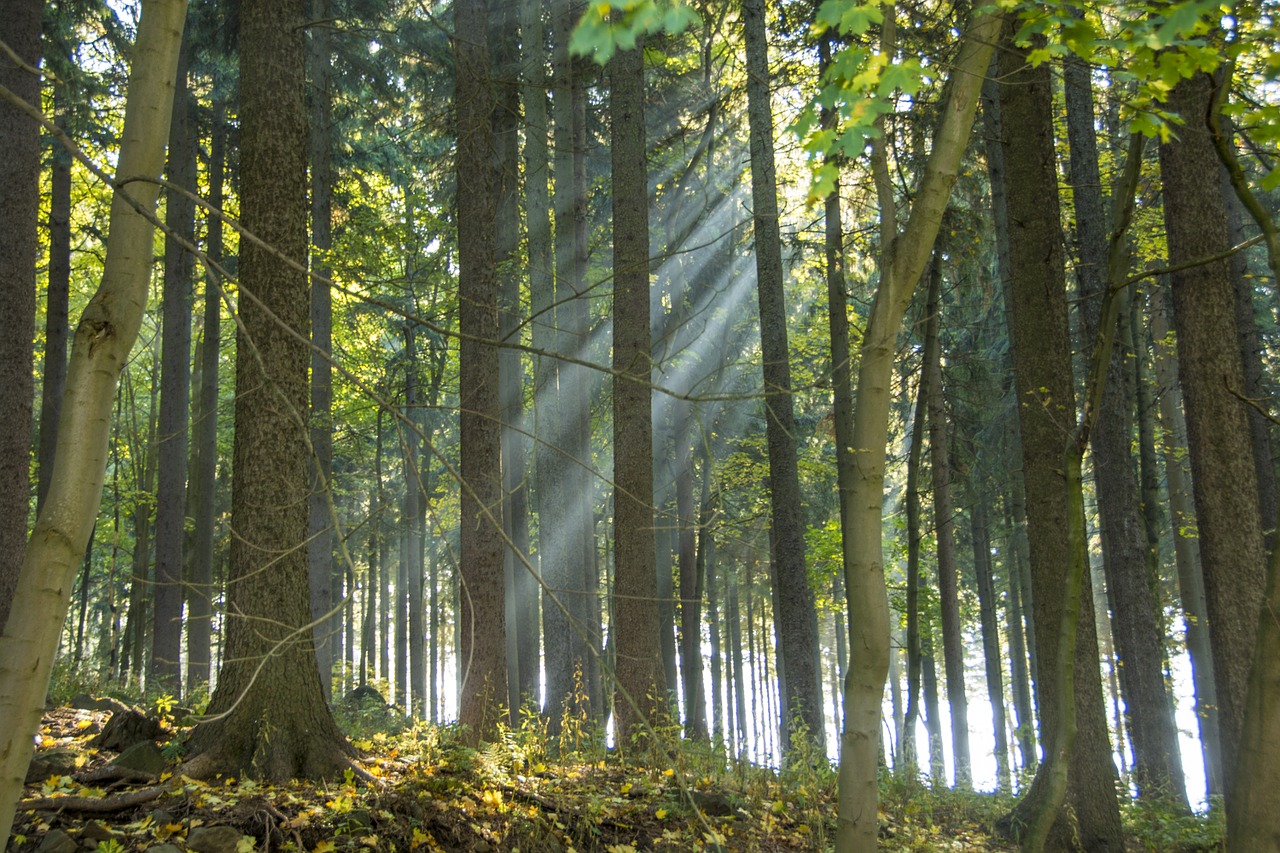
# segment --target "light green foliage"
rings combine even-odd
[[[640,37],[649,32],[665,31],[674,35],[699,22],[697,14],[680,0],[599,0],[588,6],[571,39],[570,50],[576,56],[591,56],[599,65],[605,65],[617,50],[632,50]]]
[[[879,135],[877,120],[895,109],[900,99],[914,97],[927,82],[925,70],[917,57],[892,57],[873,47],[862,43],[872,27],[884,22],[881,0],[863,3],[846,0],[826,0],[819,9],[813,28],[815,36],[831,34],[850,41],[848,45],[835,53],[821,80],[821,88],[790,127],[800,138],[813,168],[813,181],[809,193],[810,202],[815,202],[833,191],[838,174],[838,166],[831,160],[836,156],[854,160],[861,155],[872,138]],[[830,111],[832,121],[823,122],[823,111]]]

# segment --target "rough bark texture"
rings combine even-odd
[[[69,335],[69,297],[71,266],[71,154],[60,145],[54,145],[50,166],[49,237],[49,254],[44,337],[45,341],[41,382],[41,400],[39,424],[37,511],[43,506],[53,469],[58,427],[67,371],[67,350]],[[54,84],[54,123],[64,134],[68,128],[66,86]],[[3,625],[3,612],[0,612],[0,625]]]
[[[332,719],[321,689],[310,626],[311,614],[306,553],[309,456],[306,443],[309,302],[307,274],[295,265],[305,260],[307,247],[306,122],[303,86],[303,0],[250,0],[241,4],[241,189],[243,226],[273,248],[268,249],[242,238],[240,256],[239,328],[237,336],[235,425],[231,525],[233,530],[227,596],[226,646],[223,666],[208,711],[215,718],[193,729],[185,773],[190,776],[247,775],[277,783],[296,777],[334,777],[347,767],[345,740]]]
[[[940,616],[947,695],[951,723],[955,784],[963,788],[972,787],[972,772],[968,736],[969,729],[959,602],[959,584],[955,536],[955,509],[951,489],[952,474],[950,458],[948,421],[944,398],[940,337],[939,294],[941,287],[941,259],[936,255],[931,269],[926,311],[927,315],[923,370],[928,389],[927,396],[934,523],[935,532]]]
[[[1075,656],[1057,662],[1072,540],[1069,483],[1064,467],[1064,452],[1075,428],[1076,417],[1069,346],[1064,264],[1051,118],[1051,91],[1048,65],[1033,70],[1025,61],[1026,50],[1007,47],[1001,57],[1000,98],[1010,259],[1011,329],[1022,448],[1035,620],[1041,732],[1057,732],[1066,702],[1074,702],[1076,733],[1069,760],[1067,797],[1077,824],[1074,830],[1058,820],[1048,849],[1066,849],[1074,833],[1088,851],[1122,851],[1123,842],[1100,678],[1091,587],[1084,573]],[[1014,812],[1015,822],[1034,816],[1051,787],[1053,762],[1047,762],[1035,785]],[[1055,667],[1074,659],[1074,695],[1056,696]]]
[[[168,191],[165,206],[166,227],[163,288],[157,501],[155,531],[156,558],[152,642],[148,687],[180,695],[182,614],[188,436],[190,389],[191,314],[193,258],[179,243],[194,241],[194,202],[181,191]],[[194,191],[196,182],[195,143],[189,118],[191,96],[187,84],[188,42],[180,57],[168,149],[167,178],[180,189]]]
[[[1233,775],[1240,749],[1240,733],[1264,583],[1265,557],[1256,478],[1245,404],[1235,397],[1244,387],[1229,263],[1225,260],[1202,264],[1171,274],[1180,382],[1184,395],[1198,532],[1216,680],[1225,792],[1228,812],[1232,809]],[[1160,145],[1165,220],[1170,262],[1175,265],[1223,252],[1229,245],[1225,210],[1217,177],[1217,156],[1205,122],[1214,82],[1203,73],[1175,86],[1167,105],[1185,119],[1177,140]]]
[[[644,723],[660,725],[666,704],[659,638],[653,518],[653,485],[650,288],[643,51],[639,48],[618,53],[611,63],[612,176],[614,268],[613,366],[616,372],[613,397],[615,514],[615,603],[617,695],[614,704],[618,728],[617,744],[627,751]]]
[[[311,269],[314,277],[309,280],[311,337],[310,370],[310,440],[313,457],[310,472],[308,539],[307,551],[312,619],[317,620],[313,630],[318,670],[326,699],[332,697],[332,636],[339,628],[340,618],[336,615],[326,617],[342,593],[333,589],[334,549],[335,539],[330,510],[333,445],[332,412],[332,299],[328,279],[330,272],[326,255],[332,246],[331,83],[330,13],[328,0],[311,0],[310,20],[320,22],[308,31],[307,57],[309,82],[308,148],[310,172]]]
[[[804,523],[800,492],[786,322],[786,312],[774,159],[769,67],[764,0],[746,0],[742,8],[747,61],[753,214],[769,468],[773,560],[777,611],[775,615],[780,679],[785,686],[781,731],[784,752],[790,752],[792,729],[803,724],[811,743],[821,752],[826,741],[820,678],[816,665],[815,604],[805,568]]]
[[[68,390],[49,495],[26,548],[11,611],[0,640],[0,718],[7,724],[0,745],[0,838],[8,838],[42,711],[59,635],[68,608],[73,579],[96,519],[108,460],[109,432],[118,379],[139,329],[145,308],[154,227],[130,202],[153,214],[159,189],[153,181],[123,181],[113,196],[107,256],[101,286],[86,308],[77,329],[68,375]],[[143,4],[130,81],[117,175],[119,181],[134,176],[160,177],[186,3],[149,0]]]
[[[0,199],[0,299],[0,387],[4,387],[6,401],[0,426],[0,549],[0,630],[4,625],[17,586],[27,528],[30,493],[30,449],[34,400],[33,352],[40,162],[40,136],[37,122],[6,101],[0,102]],[[40,77],[34,70],[40,62],[41,4],[30,0],[3,0],[0,4],[0,20],[5,21],[3,39],[31,69],[18,67],[7,55],[0,55],[0,83],[33,107],[40,107]]]
[[[1091,446],[1095,472],[1103,562],[1113,617],[1111,627],[1119,662],[1118,670],[1134,757],[1133,777],[1140,797],[1151,800],[1163,799],[1184,810],[1188,808],[1171,698],[1164,680],[1161,628],[1147,559],[1146,536],[1139,498],[1139,485],[1131,451],[1135,387],[1127,364],[1131,354],[1118,344],[1113,349]],[[1107,289],[1108,223],[1102,200],[1089,67],[1074,59],[1066,67],[1066,99],[1076,233],[1079,255],[1078,280],[1082,302],[1082,335],[1088,349],[1098,338],[1103,296]]]
[[[458,721],[468,728],[471,741],[495,739],[507,696],[506,646],[503,574],[501,443],[498,348],[498,282],[495,269],[496,181],[492,119],[494,102],[489,73],[487,0],[464,0],[455,4],[455,20],[458,36],[453,43],[458,72],[455,99],[458,133],[459,315],[462,337],[459,356],[461,460],[460,648],[459,660],[464,672]]]

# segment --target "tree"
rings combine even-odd
[[[6,153],[0,160],[0,195],[5,199],[0,211],[0,299],[0,380],[8,391],[0,435],[0,547],[0,629],[3,629],[18,581],[27,526],[30,485],[30,445],[34,399],[33,352],[40,161],[40,135],[37,120],[6,100],[0,100],[0,145]],[[0,84],[19,100],[37,109],[40,103],[40,78],[36,69],[40,60],[40,3],[23,0],[2,0],[0,17],[7,22],[4,39],[25,68],[8,55],[0,52]]]
[[[745,0],[743,7],[744,38],[746,45],[748,116],[750,130],[753,215],[769,469],[772,577],[774,581],[779,669],[779,691],[783,701],[781,731],[784,754],[791,751],[793,728],[803,726],[811,743],[821,752],[825,743],[821,679],[816,666],[816,615],[813,590],[809,585],[805,561],[803,508],[800,494],[790,370],[775,167],[764,0]]]
[[[279,783],[293,778],[328,778],[348,768],[348,747],[325,702],[315,659],[306,552],[309,455],[306,444],[309,287],[303,260],[307,251],[306,130],[303,39],[304,0],[250,0],[240,5],[241,209],[246,236],[241,240],[236,361],[236,397],[231,518],[232,538],[227,597],[226,647],[218,684],[208,708],[209,719],[192,730],[185,772],[194,778],[243,774]]]
[[[1026,47],[1016,47],[1009,38],[1001,52],[999,104],[1004,167],[1004,195],[1009,233],[1009,267],[1001,273],[1006,278],[1023,461],[1037,649],[1039,714],[1046,755],[1031,789],[1015,810],[1014,823],[1030,822],[1025,832],[1015,828],[1027,849],[1039,849],[1065,795],[1069,796],[1083,845],[1090,850],[1122,850],[1122,834],[1102,696],[1089,578],[1073,548],[1084,541],[1082,500],[1072,466],[1080,461],[1071,448],[1076,422],[1068,333],[1064,258],[1054,163],[1049,66],[1030,66]],[[1073,830],[1057,819],[1050,849],[1066,849]]]
[[[68,608],[73,575],[89,540],[104,483],[111,416],[118,378],[140,327],[145,308],[153,227],[147,215],[154,215],[172,104],[174,81],[186,4],[178,0],[146,0],[142,8],[126,105],[124,140],[119,154],[106,263],[98,291],[86,307],[77,328],[67,380],[67,399],[48,497],[26,547],[10,614],[0,639],[0,715],[9,725],[0,749],[0,837],[8,838],[43,707],[59,633]]]
[[[1193,490],[1218,700],[1224,794],[1231,813],[1235,769],[1240,753],[1241,730],[1262,598],[1266,564],[1256,478],[1245,406],[1234,394],[1244,386],[1229,265],[1223,254],[1229,247],[1226,215],[1218,182],[1205,177],[1217,175],[1218,161],[1206,120],[1214,89],[1213,79],[1202,72],[1175,85],[1165,106],[1184,118],[1176,139],[1159,145],[1169,259],[1172,266],[1190,265],[1171,273],[1179,374],[1187,420]]]
[[[461,338],[459,358],[461,462],[460,646],[457,653],[464,671],[458,721],[468,728],[471,742],[496,738],[500,707],[507,702],[505,613],[503,589],[504,542],[502,532],[501,424],[499,404],[499,368],[497,342],[499,338],[498,283],[495,266],[496,182],[492,118],[494,101],[489,69],[487,0],[463,0],[455,4],[454,52],[457,65],[456,95],[459,258],[459,313]]]
[[[615,609],[617,697],[614,704],[617,723],[617,742],[626,750],[645,725],[661,724],[666,702],[659,641],[653,507],[653,451],[650,353],[651,349],[648,221],[649,197],[646,165],[643,45],[617,53],[610,63],[610,88],[614,258],[613,361],[615,373],[613,401],[615,517]]]

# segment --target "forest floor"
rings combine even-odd
[[[180,774],[182,729],[162,713],[160,734],[147,740],[157,762],[145,770],[124,771],[114,749],[91,745],[112,715],[108,711],[59,707],[45,713],[37,756],[7,850],[47,853],[146,851],[153,853],[248,853],[255,850],[324,853],[347,850],[560,853],[659,851],[797,851],[830,849],[835,825],[834,777],[829,767],[777,773],[685,746],[642,765],[585,743],[571,724],[557,743],[535,721],[478,751],[464,747],[450,729],[423,725],[408,727],[388,713],[339,713],[359,754],[358,768],[338,783],[267,786],[242,778],[199,783]],[[883,789],[880,817],[881,851],[1011,851],[1017,848],[996,836],[993,826],[1010,801],[989,795],[936,791],[918,785]],[[1131,850],[1214,849],[1138,843]]]

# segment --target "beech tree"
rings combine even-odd
[[[83,313],[76,331],[67,381],[67,393],[49,494],[26,547],[10,614],[0,640],[0,717],[9,722],[0,750],[0,837],[7,838],[32,751],[32,737],[38,728],[62,623],[67,611],[74,572],[80,562],[93,527],[104,482],[111,416],[118,378],[136,337],[146,308],[154,213],[167,136],[186,4],[180,0],[144,0],[128,87],[123,139],[113,189],[109,246],[101,284]],[[33,119],[37,114],[6,98],[9,104]]]

